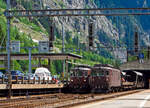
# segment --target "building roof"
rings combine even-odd
[[[92,70],[90,68],[82,67],[76,67],[71,70],[83,70],[87,71]]]
[[[41,53],[35,53],[37,54],[33,54],[31,55],[32,59],[36,59],[40,58],[43,59],[58,60],[67,60],[80,59],[83,57],[75,54],[67,53],[63,54],[65,53],[45,53],[39,54]],[[11,54],[11,60],[28,60],[29,58],[29,54]],[[0,54],[0,60],[7,60],[7,54]]]
[[[135,71],[132,71],[135,73],[140,76],[143,76],[143,74],[139,72]]]

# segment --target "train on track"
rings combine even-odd
[[[145,87],[144,86],[144,78],[142,73],[134,71],[132,72],[122,72],[122,71],[118,69],[113,67],[114,66],[108,65],[97,64],[92,67],[88,66],[76,66],[75,68],[71,69],[70,74],[70,80],[67,86],[68,91],[73,92],[108,92],[112,92],[126,90],[141,88]]]

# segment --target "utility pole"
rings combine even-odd
[[[50,25],[49,30],[49,52],[52,52],[53,50],[54,45],[53,47],[54,37],[54,22],[53,17],[51,18],[49,18],[49,27]],[[48,59],[48,65],[49,71],[51,68],[51,61],[52,60]]]
[[[8,82],[8,98],[11,98],[11,79],[10,66],[10,17],[7,17],[7,42],[6,46],[7,44],[6,50],[7,48],[7,68]],[[9,11],[11,7],[10,6],[10,0],[7,0],[7,11]],[[9,14],[8,12],[7,14]]]
[[[127,48],[127,63],[129,60],[129,52]]]
[[[62,21],[61,25],[62,23],[62,53],[65,53],[65,38],[64,29],[64,25]],[[65,68],[65,59],[63,62],[63,69],[64,77],[66,77]]]
[[[64,29],[64,25],[62,21],[62,53],[65,53],[65,38]]]

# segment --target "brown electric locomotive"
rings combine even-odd
[[[92,69],[92,73],[90,79],[89,84],[92,92],[101,92],[105,91],[104,92],[117,90],[120,89],[121,85],[121,71],[118,69],[111,67],[113,66],[106,65],[102,65],[98,64],[100,65],[95,65]]]
[[[70,79],[69,86],[68,86],[70,91],[73,92],[85,92],[89,90],[89,78],[91,74],[91,67],[87,66],[83,65],[85,66],[81,65],[83,66],[76,66],[75,68],[71,69],[70,74]]]
[[[133,71],[134,72],[121,72],[121,70],[117,69],[110,65],[106,65],[98,64],[92,67],[86,66],[78,66],[72,69],[71,70],[70,74],[71,73],[69,85],[68,86],[72,93],[73,92],[111,92],[130,89],[140,88],[144,87],[144,83],[143,76],[141,73]]]

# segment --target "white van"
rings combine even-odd
[[[40,77],[41,81],[45,76],[45,80],[48,80],[49,77],[49,80],[52,80],[51,72],[46,68],[42,67],[39,68],[38,67],[35,71],[34,75],[38,77]]]

